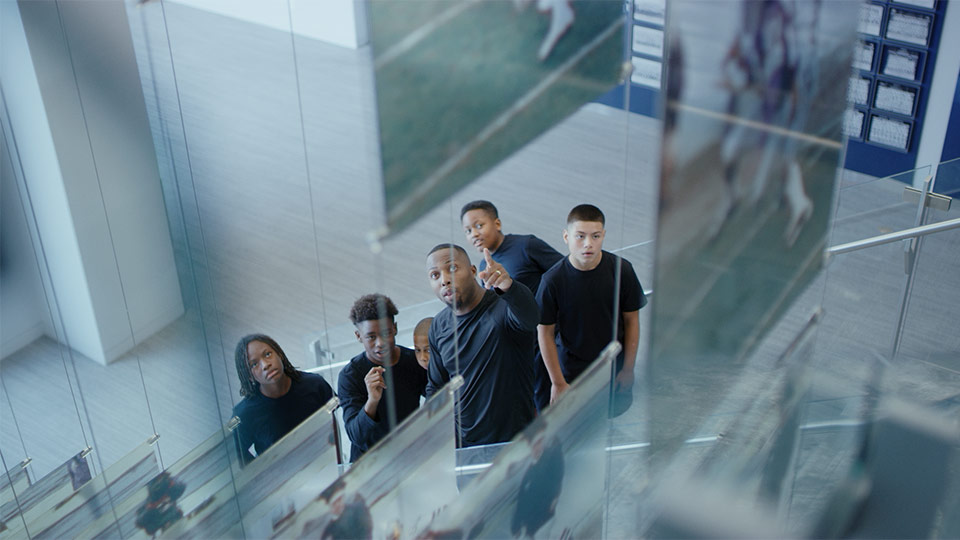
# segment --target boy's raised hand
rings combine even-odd
[[[490,250],[484,247],[483,251],[486,268],[477,274],[483,282],[483,286],[488,289],[498,289],[505,292],[509,289],[513,282],[513,280],[504,267],[493,260]]]

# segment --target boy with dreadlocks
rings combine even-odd
[[[261,334],[253,334],[242,337],[238,344],[235,353],[236,367],[240,381],[242,401],[234,407],[233,414],[241,420],[237,430],[239,456],[244,464],[248,463],[318,410],[333,397],[333,390],[321,375],[298,371],[293,367],[280,347],[272,338]]]

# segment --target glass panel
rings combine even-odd
[[[604,435],[609,427],[604,420],[610,409],[610,374],[620,346],[612,343],[597,360],[573,383],[572,387],[499,453],[489,468],[467,485],[460,497],[449,504],[416,536],[495,537],[541,536],[551,538],[597,538],[603,534],[605,477],[597,472],[604,468]]]
[[[332,401],[278,441],[235,475],[236,494],[228,476],[222,474],[203,484],[192,498],[197,505],[193,512],[185,513],[185,518],[174,523],[164,534],[174,537],[188,532],[203,537],[242,536],[254,538],[265,537],[277,523],[315,497],[337,477],[337,459],[332,412],[337,405],[336,399]],[[173,477],[174,482],[186,482],[187,478]]]
[[[18,500],[18,496],[26,491],[29,485],[29,478],[26,468],[15,464],[8,470],[4,462],[4,471],[0,479],[0,521],[5,531],[10,531],[11,535],[17,533],[25,526]]]
[[[922,181],[929,176],[931,168],[927,166],[881,179],[869,178],[848,171],[842,178],[830,242],[833,246],[908,228],[915,226],[917,203],[904,201],[904,188],[913,184],[914,180]]]
[[[113,505],[127,497],[142,487],[160,471],[152,443],[148,440],[109,467],[104,473],[93,478],[75,492],[64,493],[56,492],[60,498],[53,507],[47,504],[35,506],[24,514],[27,524],[27,531],[31,537],[74,537],[105,514],[109,514],[108,527],[113,527]]]
[[[454,434],[450,429],[454,419],[454,392],[462,383],[462,378],[456,377],[427,401],[424,406],[367,452],[342,476],[305,507],[296,509],[296,513],[281,523],[275,522],[271,532],[279,536],[350,538],[409,537],[434,513],[457,495],[453,467]]]
[[[955,159],[943,162],[938,165],[936,181],[934,185],[934,192],[955,196],[960,192],[960,158]]]
[[[70,351],[62,342],[65,337],[50,276],[39,240],[40,226],[36,219],[18,148],[5,113],[0,153],[0,204],[3,270],[0,279],[2,343],[0,370],[0,447],[11,468],[26,459],[35,479],[44,476],[88,445],[89,436],[82,423]]]
[[[730,2],[713,4],[673,2],[667,31],[677,36],[670,46],[668,66],[675,73],[667,86],[668,112],[665,120],[659,213],[655,326],[649,366],[651,439],[654,463],[666,464],[672,454],[707,421],[744,376],[750,352],[819,270],[832,203],[833,185],[840,155],[840,128],[845,88],[832,74],[848,71],[857,7],[840,2],[817,4],[794,2],[784,8],[753,2]],[[802,76],[785,83],[766,70],[781,69],[773,60],[750,60],[765,57],[764,40],[781,40],[786,49],[793,46],[785,36],[792,31],[806,36],[811,46],[782,54]],[[719,18],[725,18],[729,32],[717,34]],[[752,85],[750,81],[766,81],[767,85]]]

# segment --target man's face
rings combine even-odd
[[[462,222],[465,235],[468,241],[480,252],[485,248],[494,251],[499,244],[501,221],[497,218],[492,218],[487,211],[480,209],[475,209],[467,212],[463,215]]]
[[[428,369],[429,359],[429,342],[427,334],[414,334],[413,339],[414,349],[417,361],[424,369]]]
[[[397,329],[395,321],[378,320],[370,320],[357,323],[355,333],[358,339],[363,345],[367,359],[376,364],[389,364],[393,358],[392,354],[396,346],[395,340]]]
[[[605,231],[602,223],[593,221],[576,221],[569,224],[563,233],[563,238],[568,248],[571,258],[571,262],[579,269],[592,269],[599,264]]]
[[[470,264],[465,255],[455,250],[441,249],[429,255],[427,259],[427,268],[428,278],[435,293],[439,299],[456,310],[465,304],[469,304],[473,299],[479,286],[476,281],[476,268]]]
[[[280,381],[284,374],[282,360],[279,354],[269,345],[260,341],[253,340],[249,342],[247,346],[248,366],[253,377],[259,385],[266,385],[275,384]]]

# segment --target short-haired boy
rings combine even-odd
[[[596,206],[584,204],[571,209],[562,236],[570,254],[544,274],[536,297],[541,309],[541,319],[538,329],[538,340],[545,365],[551,381],[551,403],[594,361],[611,339],[615,320],[617,320],[617,339],[624,348],[617,359],[616,390],[627,390],[633,385],[635,360],[639,342],[639,311],[647,302],[641,285],[629,261],[602,250],[605,220],[602,212]],[[619,299],[619,313],[614,314],[617,263],[621,268]]]
[[[343,413],[344,424],[351,443],[350,462],[355,461],[365,452],[389,432],[388,401],[384,394],[388,385],[392,388],[397,424],[419,407],[421,395],[425,395],[428,374],[418,365],[414,351],[396,344],[397,327],[395,317],[399,313],[393,302],[383,294],[368,294],[358,299],[351,308],[349,318],[355,326],[355,335],[364,348],[364,352],[352,358],[340,373],[338,381],[338,395]],[[390,368],[390,378],[386,377],[386,367]]]
[[[429,366],[429,329],[434,317],[427,317],[418,322],[414,329],[413,336],[414,351],[416,356],[417,361],[424,370],[428,370]]]
[[[541,239],[534,235],[503,234],[497,208],[491,202],[484,200],[475,200],[464,205],[461,210],[461,220],[467,240],[482,254],[484,248],[488,249],[493,259],[504,267],[512,277],[526,286],[535,294],[538,289],[542,275],[559,261],[563,259],[562,255]],[[538,350],[534,356],[534,399],[538,412],[549,404],[551,383]],[[479,271],[485,270],[485,262],[481,260]]]

